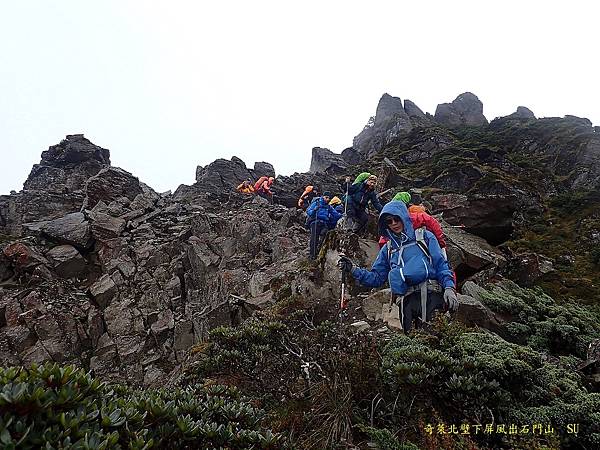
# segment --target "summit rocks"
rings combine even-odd
[[[477,126],[483,126],[489,124],[483,113],[483,105],[476,95],[467,92],[459,95],[452,103],[444,103],[437,106],[435,115],[435,119],[438,123],[449,126],[458,126],[462,125]]]

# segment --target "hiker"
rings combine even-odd
[[[308,185],[300,197],[298,201],[298,207],[305,211],[308,207],[314,198],[319,196],[318,189],[314,186]]]
[[[414,230],[424,227],[435,235],[444,256],[447,260],[445,235],[439,222],[433,217],[425,212],[412,212],[409,206],[409,214]],[[401,201],[408,206],[411,202],[412,198],[410,192],[399,192],[393,197],[392,201]],[[381,235],[379,241],[379,246],[380,248],[385,245],[388,239],[385,235]]]
[[[341,200],[338,196],[333,196],[329,202],[329,206],[333,208],[339,215],[331,215],[328,224],[328,229],[332,230],[336,227],[337,223],[343,215],[344,210],[344,206]]]
[[[341,200],[338,196],[334,196],[330,201],[329,203],[335,210],[341,214],[345,213],[344,212],[344,205]]]
[[[332,194],[329,192],[324,192],[322,196],[314,198],[307,210],[307,226],[310,230],[310,238],[309,251],[311,259],[316,259],[318,253],[325,235],[329,229],[329,225],[333,222],[335,228],[335,223],[343,216],[328,204]]]
[[[263,176],[255,183],[254,187],[256,194],[266,199],[271,203],[273,202],[273,193],[270,189],[274,181],[274,177],[269,177]]]
[[[337,264],[341,270],[351,273],[358,282],[367,287],[380,287],[388,280],[392,293],[392,301],[399,305],[399,319],[404,331],[409,332],[413,319],[420,318],[420,324],[431,321],[434,311],[446,308],[452,312],[458,310],[458,302],[451,270],[442,254],[438,241],[432,233],[424,229],[414,230],[406,205],[400,201],[391,201],[383,207],[379,217],[379,229],[381,234],[388,237],[389,241],[381,249],[370,271],[365,269],[356,267],[348,257],[341,256]]]
[[[368,222],[369,217],[366,210],[369,202],[379,213],[382,209],[382,206],[378,199],[375,191],[375,187],[377,180],[377,176],[365,173],[359,175],[359,177],[366,174],[370,175],[363,181],[356,181],[348,188],[347,209],[347,215],[354,222],[352,231],[359,233],[364,230]],[[350,177],[346,177],[346,183],[350,181]]]
[[[418,193],[413,193],[412,195],[407,192],[405,193],[408,194],[408,202],[405,202],[408,206],[409,213],[427,213],[426,207],[423,205],[421,197]]]
[[[254,194],[255,190],[253,185],[249,178],[237,186],[236,190],[241,193],[248,194]]]

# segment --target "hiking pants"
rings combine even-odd
[[[262,190],[258,190],[257,192],[256,190],[256,194],[263,198],[267,199],[271,205],[273,202],[273,198],[272,194],[270,195]]]
[[[315,220],[310,225],[310,245],[309,243],[310,258],[314,260],[317,256],[325,236],[328,231],[327,223],[321,221]]]
[[[402,325],[405,332],[406,333],[410,330],[413,320],[417,319],[417,327],[421,327],[421,296],[420,289],[408,295],[404,298],[404,319]],[[443,310],[444,304],[442,292],[428,292],[427,305],[427,314],[426,318],[428,322],[432,319],[435,311]]]
[[[352,219],[353,223],[353,227],[352,231],[356,233],[360,233],[365,229],[369,219],[368,215],[365,208],[357,208],[353,206],[348,208],[348,216]]]

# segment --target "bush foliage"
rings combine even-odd
[[[285,447],[282,436],[260,426],[265,413],[244,401],[236,389],[220,386],[203,387],[190,385],[183,389],[162,389],[137,391],[121,386],[109,386],[80,369],[49,364],[28,369],[12,367],[0,369],[0,443],[3,449],[116,449],[120,448],[139,449],[159,448],[202,449],[222,448],[235,449],[279,449]]]

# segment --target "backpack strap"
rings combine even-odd
[[[428,258],[430,260],[430,264],[432,262],[432,258],[426,241],[424,235],[425,237],[425,227],[422,227],[415,230],[416,242],[417,244],[425,254]]]

